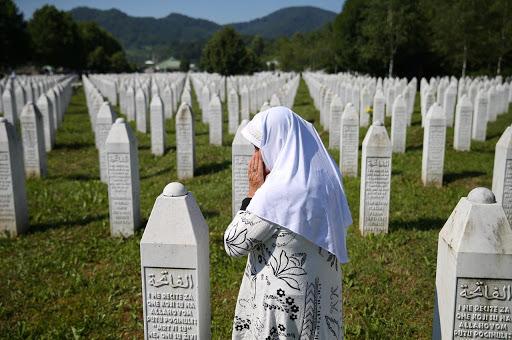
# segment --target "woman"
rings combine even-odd
[[[249,192],[239,211],[225,232],[224,238],[226,253],[235,257],[249,255],[236,306],[232,339],[338,339],[343,337],[341,295],[341,273],[338,262],[344,263],[348,261],[345,241],[347,228],[352,221],[341,181],[341,175],[336,164],[328,154],[313,126],[286,107],[276,107],[257,114],[241,132],[256,148],[249,165]]]

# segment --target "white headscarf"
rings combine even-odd
[[[353,222],[343,188],[341,174],[334,160],[330,157],[313,125],[302,118],[286,107],[275,107],[259,113],[250,121],[242,131],[244,137],[260,149],[265,166],[270,172],[262,186],[257,190],[248,207],[247,211],[298,234],[335,255],[341,263],[346,263],[348,259],[346,247],[346,229]]]

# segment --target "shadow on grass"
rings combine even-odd
[[[469,178],[478,177],[486,175],[486,173],[485,172],[477,171],[462,171],[464,172],[456,173],[446,173],[443,177],[443,181],[446,185],[447,184],[457,181],[457,180]]]
[[[68,150],[77,150],[94,147],[94,143],[85,142],[75,142],[71,143],[56,143],[54,147],[52,148],[55,150],[63,150],[67,149]]]
[[[230,161],[225,160],[219,163],[212,163],[200,166],[196,169],[195,174],[198,176],[203,175],[207,175],[215,173],[220,172],[228,168],[231,163]]]
[[[207,219],[219,216],[221,214],[217,211],[202,211],[203,216],[206,220]]]
[[[390,221],[390,231],[399,230],[399,229],[406,230],[416,230],[421,231],[436,230],[440,230],[443,226],[447,219],[431,218],[421,218],[416,220],[410,221]]]
[[[87,216],[83,218],[72,220],[65,220],[53,221],[45,223],[38,223],[30,225],[28,233],[34,233],[43,232],[50,229],[58,228],[64,226],[85,226],[92,222],[99,221],[108,218],[108,214],[100,214],[98,215],[93,215]]]
[[[151,174],[143,175],[145,176],[140,176],[140,179],[146,179],[162,175],[171,171],[171,167],[167,167],[163,169]]]

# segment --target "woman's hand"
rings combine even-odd
[[[248,197],[253,197],[257,189],[263,185],[266,176],[265,171],[265,166],[259,149],[256,149],[250,161],[248,166],[248,170],[249,188]]]

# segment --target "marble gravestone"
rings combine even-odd
[[[249,105],[249,93],[248,89],[246,85],[244,85],[241,90],[240,94],[241,104],[241,119],[244,120],[249,119],[249,114],[250,110]]]
[[[29,177],[46,177],[47,165],[44,135],[43,119],[41,114],[37,107],[32,102],[28,102],[23,109],[20,117],[23,151],[25,170],[25,174]]]
[[[467,95],[463,95],[459,102],[457,104],[455,119],[454,138],[453,146],[455,150],[462,151],[470,151],[473,113],[473,107],[470,100]]]
[[[234,216],[240,208],[242,201],[247,196],[249,188],[248,175],[248,164],[254,152],[254,146],[247,140],[243,136],[241,132],[243,128],[247,125],[248,121],[244,119],[237,130],[235,137],[232,144],[232,215]]]
[[[442,186],[443,178],[444,163],[446,132],[446,122],[443,110],[436,102],[430,108],[424,119],[425,126],[424,131],[422,163],[422,171],[421,175],[423,184],[426,186],[431,185]]]
[[[0,233],[5,233],[11,236],[15,236],[24,232],[28,229],[28,212],[26,191],[25,184],[25,174],[23,162],[23,153],[21,144],[16,132],[16,128],[4,117],[0,117]]]
[[[164,109],[164,113],[165,119],[172,119],[174,111],[173,108],[173,94],[171,88],[167,85],[165,85],[162,96],[163,105]]]
[[[46,152],[51,151],[55,141],[55,133],[54,129],[53,116],[52,112],[53,112],[52,104],[44,92],[39,98],[36,104],[41,113],[43,122],[44,133],[45,143],[45,148]]]
[[[150,116],[151,138],[151,150],[152,154],[160,156],[165,153],[165,139],[166,135],[165,130],[165,120],[164,105],[159,95],[155,94],[151,99],[150,108]]]
[[[363,236],[372,233],[387,233],[389,222],[390,192],[392,160],[392,146],[386,130],[381,121],[376,121],[370,127],[364,139],[362,147],[360,197],[360,212],[359,217],[360,231]]]
[[[100,169],[100,180],[105,183],[108,183],[107,170],[107,153],[105,145],[106,140],[110,130],[116,118],[116,115],[113,111],[109,103],[110,102],[105,101],[100,108],[96,120],[96,136],[98,145],[98,149]]]
[[[455,84],[451,83],[448,87],[444,93],[443,102],[443,107],[445,116],[447,120],[447,126],[452,128],[453,124],[453,120],[455,107],[456,103],[457,93],[457,88]]]
[[[210,92],[209,87],[205,85],[202,89],[201,94],[201,98],[200,103],[201,101],[202,121],[204,123],[208,123],[209,121],[209,112]]]
[[[385,112],[386,110],[386,117],[391,117],[392,115],[392,109],[394,102],[395,95],[395,91],[393,87],[391,86],[390,85],[387,91],[386,102],[385,106],[386,106]]]
[[[422,118],[421,122],[423,128],[425,125],[425,121],[431,106],[433,106],[435,102],[434,93],[433,89],[429,88],[425,90],[425,96],[422,100],[422,104],[421,109]]]
[[[220,99],[217,95],[213,95],[209,105],[208,114],[209,112],[209,140],[210,144],[217,145],[222,145],[222,108]]]
[[[228,115],[229,121],[228,125],[229,133],[232,134],[236,133],[239,121],[239,104],[238,95],[235,89],[231,88],[231,89],[228,94]]]
[[[374,123],[377,121],[384,122],[385,116],[385,98],[383,94],[381,89],[377,89],[376,93],[374,97],[373,106],[373,117],[372,122]]]
[[[357,177],[358,171],[358,161],[359,139],[359,117],[357,112],[352,104],[348,103],[345,107],[345,109],[341,118],[340,131],[340,170],[344,176]]]
[[[395,99],[392,110],[391,136],[391,140],[393,152],[400,153],[404,153],[406,149],[407,125],[408,120],[407,109],[406,103],[402,95],[398,95]]]
[[[148,128],[147,119],[147,105],[146,96],[142,88],[138,88],[136,94],[135,98],[136,106],[136,126],[138,132],[147,133]]]
[[[140,182],[138,165],[137,142],[135,137],[129,125],[125,122],[123,118],[117,118],[110,130],[105,145],[107,156],[108,192],[109,202],[110,224],[111,235],[116,236],[127,237],[132,236],[140,224]]]
[[[132,121],[136,120],[136,114],[137,116],[136,107],[135,90],[133,86],[129,86],[126,92],[126,114],[128,121]]]
[[[472,139],[479,141],[485,141],[486,139],[487,126],[488,118],[487,119],[488,101],[487,96],[485,90],[480,90],[477,95],[475,102],[474,112],[473,116],[472,133]]]
[[[270,102],[270,106],[272,107],[276,107],[281,106],[281,103],[279,97],[274,93],[271,97]]]
[[[367,127],[369,123],[369,112],[368,114],[371,104],[371,99],[369,91],[367,87],[364,87],[362,91],[361,92],[360,115],[360,126],[363,127]]]
[[[4,114],[6,119],[10,121],[11,123],[16,124],[17,122],[17,113],[16,102],[13,91],[9,88],[9,85],[7,85],[2,95],[2,101]]]
[[[183,339],[206,340],[211,339],[211,329],[209,259],[209,235],[208,227],[193,196],[182,184],[175,182],[167,185],[161,195],[157,197],[140,243],[144,333],[144,339]]]
[[[330,106],[329,125],[330,129],[329,134],[329,148],[339,148],[340,144],[340,137],[341,119],[343,112],[343,104],[341,100],[338,95],[334,95]]]
[[[512,223],[512,126],[509,126],[504,132],[497,143],[495,149],[495,154],[493,174],[492,189],[496,197],[497,202],[502,205],[506,216],[509,223]]]
[[[448,339],[512,339],[512,230],[501,205],[497,203],[492,192],[485,188],[476,188],[471,191],[468,196],[461,198],[439,234],[438,243],[435,289],[435,303],[432,340]]]
[[[177,172],[178,179],[184,179],[194,177],[195,159],[195,139],[194,116],[189,105],[186,103],[182,103],[178,110],[175,123],[176,139]]]

